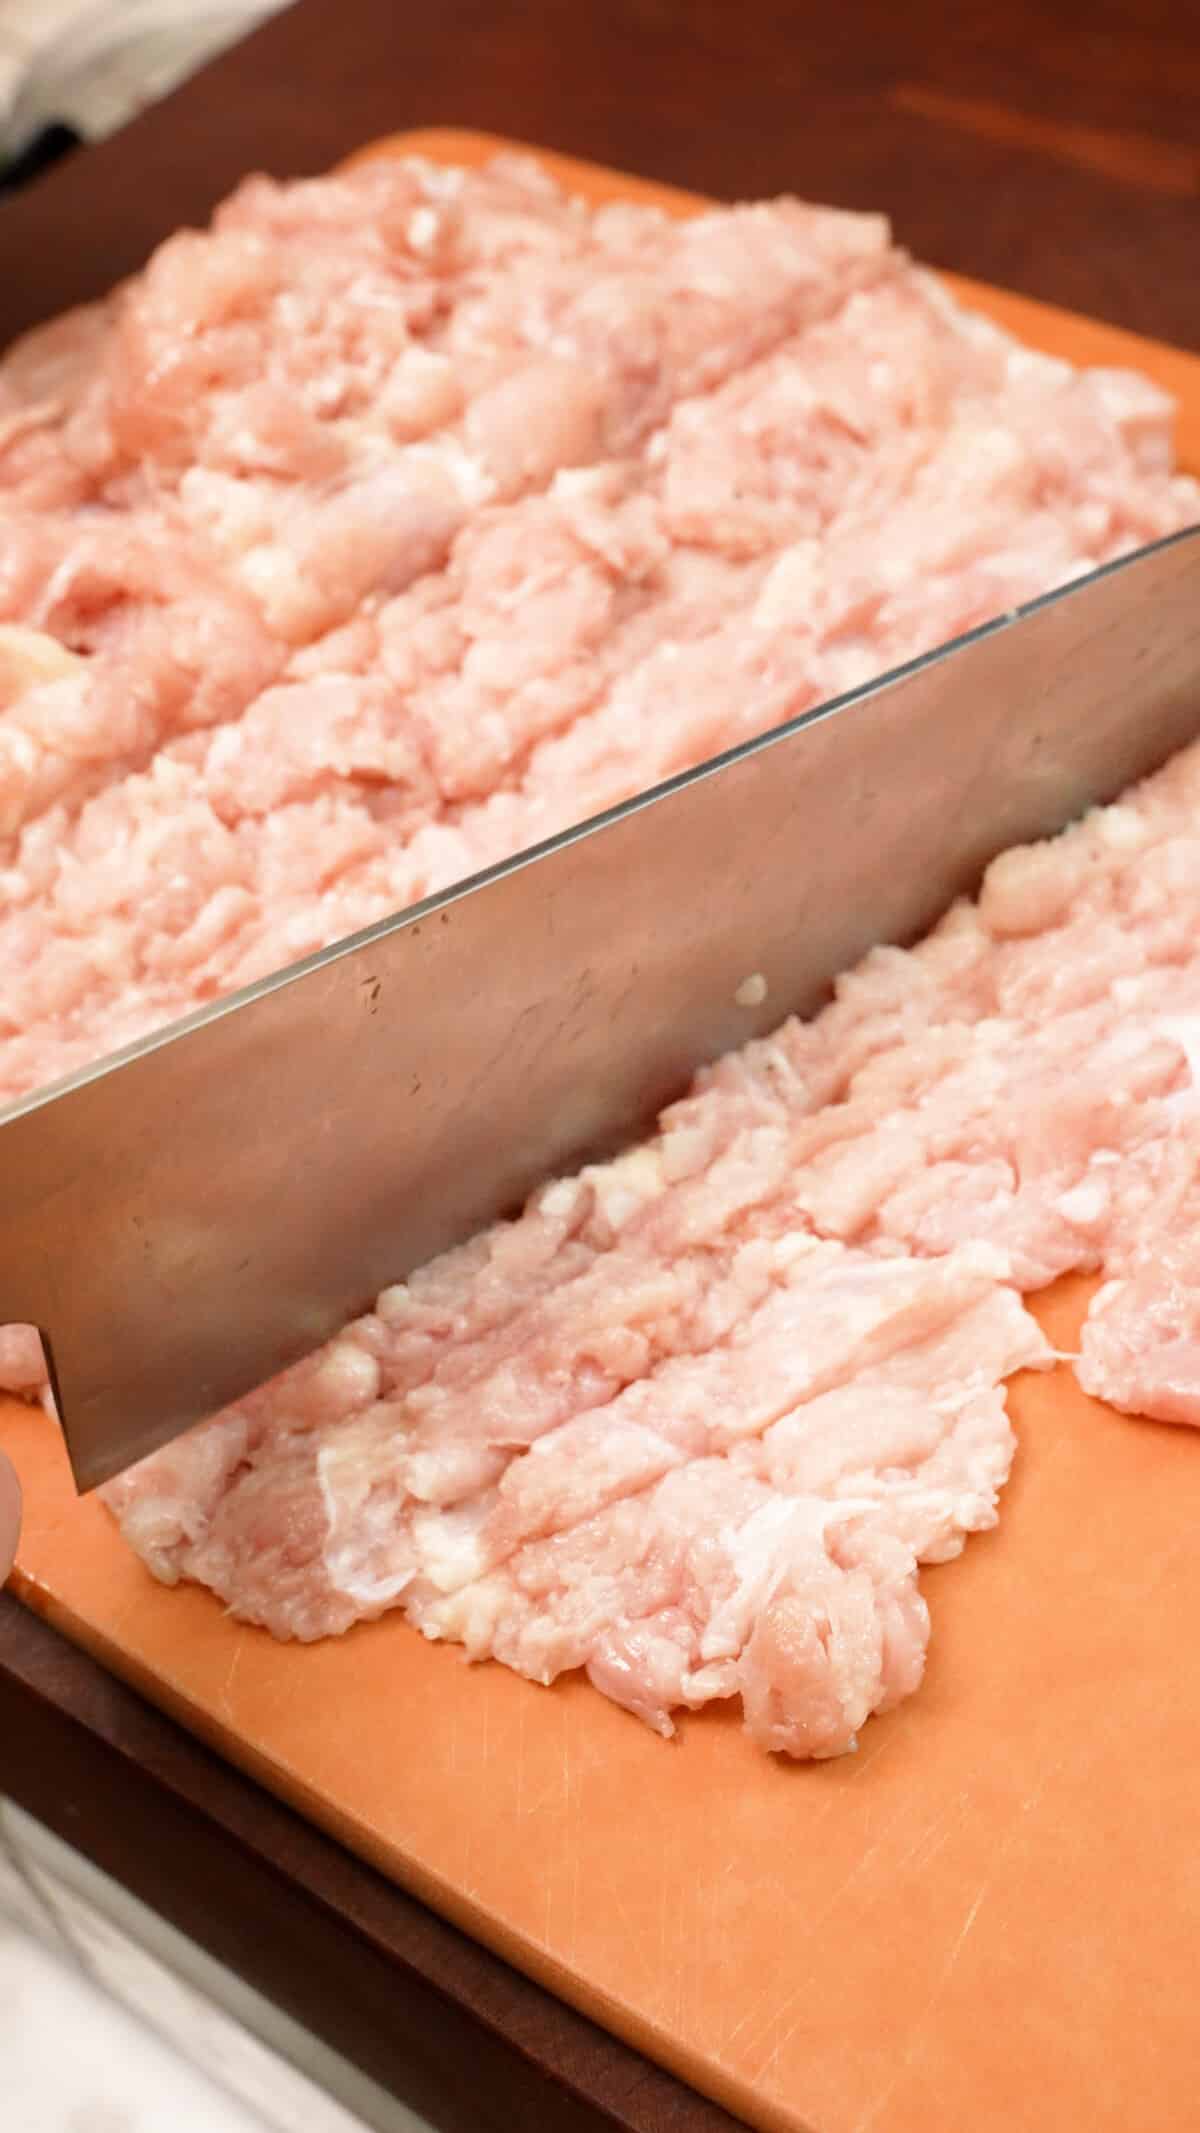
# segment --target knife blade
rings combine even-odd
[[[915,939],[1003,848],[1055,832],[1089,805],[1109,799],[1200,733],[1200,526],[1152,545],[213,1005],[0,1112],[0,1321],[40,1328],[76,1485],[90,1489],[320,1344],[388,1284],[516,1206],[539,1181],[636,1136],[704,1061],[820,1004],[833,978],[876,943]]]

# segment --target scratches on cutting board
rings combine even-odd
[[[756,2078],[760,2079],[778,2058],[799,2025],[798,2019],[792,2019],[798,2003],[810,2004],[818,1979],[811,1965],[795,1981],[779,2004],[769,2008],[759,2007],[754,2013],[765,2017],[761,2024],[753,2022],[743,2037],[742,2049],[749,2053],[760,2049],[763,2055],[757,2064]],[[873,1846],[867,1851],[813,1922],[823,1925],[850,1895],[854,1886],[868,1876],[876,1861],[878,1848]],[[937,1831],[927,1831],[901,1863],[928,1864],[949,1841],[950,1831],[945,1827]],[[744,2019],[731,2035],[729,2042],[748,2029]]]
[[[877,2124],[881,2113],[904,2079],[926,2039],[931,2018],[951,1979],[995,1875],[989,1873],[977,1889],[934,1982],[927,2002],[912,2030],[898,2067],[854,2127],[853,2133],[869,2133]]]
[[[246,1627],[238,1625],[228,1669],[220,1694],[221,1714],[232,1727],[237,1725],[234,1692],[234,1686],[247,1636]]]
[[[808,2006],[819,1980],[811,1962],[800,1975],[794,1975],[786,1993],[771,2006],[761,2001],[734,2026],[725,2039],[725,2050],[739,2042],[739,2057],[761,2051],[754,2078],[759,2079],[776,2063],[804,2017],[796,2012],[798,2006]],[[873,1871],[886,1859],[894,1818],[886,1824],[833,1889],[820,1909],[806,1921],[810,1935],[848,1909],[856,1898],[868,1909],[871,1903],[870,1882]],[[959,1831],[970,1810],[970,1794],[964,1790],[951,1814],[939,1817],[924,1826],[902,1853],[890,1859],[888,1870],[893,1882],[903,1873],[919,1876]]]
[[[1068,1760],[1060,1755],[1045,1767],[1036,1786],[1024,1797],[968,1902],[931,1984],[926,2001],[912,2023],[906,2044],[892,2073],[852,2129],[852,2133],[874,2133],[885,2110],[919,2060],[935,2032],[934,2019],[959,1968],[984,1903],[999,1879],[1036,1803],[1053,1784]]]

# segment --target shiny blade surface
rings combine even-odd
[[[1054,831],[1200,734],[1200,528],[1132,557],[208,1009],[0,1114],[0,1322],[34,1322],[46,1341],[73,1470],[81,1489],[94,1486],[319,1343],[392,1281],[517,1204],[536,1182],[643,1129],[700,1064],[820,1002],[832,978],[876,942],[912,940],[1007,846]]]

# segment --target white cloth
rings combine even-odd
[[[203,2133],[433,2133],[425,2121],[385,2092],[17,1807],[0,1797],[0,2130],[9,2133]]]
[[[175,87],[199,66],[286,4],[288,0],[98,0],[0,0],[0,162],[12,161],[51,123],[67,124],[86,139],[97,140],[112,132],[143,107]]]

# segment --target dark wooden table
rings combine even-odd
[[[729,198],[782,191],[891,213],[902,240],[921,257],[1190,347],[1200,347],[1200,5],[1192,0],[987,0],[959,12],[922,0],[809,0],[432,0],[421,8],[383,0],[302,0],[104,146],[79,152],[0,204],[0,340],[112,284],[179,223],[200,220],[245,171],[318,172],[364,140],[405,127],[451,124],[504,132]],[[222,1765],[15,1605],[0,1597],[0,1785],[277,2001],[450,2133],[614,2126],[632,2133],[714,2133],[732,2121],[509,1971]]]

